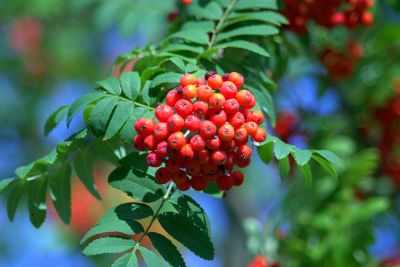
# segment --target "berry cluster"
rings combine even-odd
[[[338,81],[346,78],[350,76],[353,72],[355,68],[357,62],[363,55],[363,49],[360,44],[359,44],[354,41],[350,41],[347,45],[346,51],[341,51],[331,48],[325,48],[319,55],[320,61],[326,66],[328,76],[334,81]]]
[[[168,183],[171,179],[180,190],[187,190],[191,187],[196,190],[201,191],[211,182],[215,182],[220,190],[228,190],[234,186],[240,186],[243,182],[244,177],[241,172],[232,170],[236,166],[243,168],[250,164],[252,152],[251,146],[246,145],[250,136],[256,143],[265,141],[267,132],[258,126],[264,122],[264,114],[258,110],[250,111],[256,104],[256,99],[249,90],[237,90],[245,83],[242,75],[236,72],[228,73],[221,76],[213,71],[206,73],[205,78],[196,78],[190,74],[183,75],[180,80],[180,86],[169,91],[166,96],[166,104],[160,104],[155,111],[155,117],[159,120],[158,124],[149,118],[140,118],[134,126],[138,134],[134,140],[134,146],[140,151],[149,150],[146,163],[152,167],[160,167],[156,173],[156,182],[160,184]],[[164,162],[165,166],[161,167]]]
[[[317,24],[327,28],[332,28],[336,26],[341,25],[351,28],[359,25],[370,26],[373,22],[373,15],[367,10],[373,6],[374,2],[373,0],[326,0],[322,1],[318,0],[284,0],[285,7],[284,14],[288,19],[290,23],[288,29],[296,32],[300,34],[305,34],[307,30],[306,27],[308,21],[313,21]]]

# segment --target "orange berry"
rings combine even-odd
[[[217,74],[215,74],[210,77],[209,77],[207,81],[209,86],[213,89],[216,90],[214,89],[219,89],[221,86],[223,82],[223,81],[221,76]]]
[[[196,97],[197,95],[197,87],[194,85],[188,85],[184,87],[183,92],[183,96],[187,99],[192,99]]]
[[[216,93],[212,95],[209,100],[210,108],[216,110],[222,109],[224,107],[225,101],[225,97],[220,93]]]
[[[180,78],[180,82],[181,86],[186,87],[184,86],[191,85],[195,84],[196,80],[195,76],[194,76],[191,74],[186,74],[184,75]]]
[[[267,134],[266,130],[262,128],[258,128],[253,136],[253,140],[257,142],[264,142],[266,140]]]
[[[236,72],[231,72],[229,75],[229,81],[233,82],[236,86],[238,88],[239,88],[243,85],[244,81],[244,78],[240,73]]]
[[[218,131],[218,135],[221,140],[225,141],[229,141],[233,139],[235,135],[235,131],[232,125],[229,124],[225,124],[219,128]]]

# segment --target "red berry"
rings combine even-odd
[[[187,173],[192,176],[199,175],[201,172],[202,168],[200,164],[197,162],[191,161],[187,164],[186,169]]]
[[[218,170],[218,166],[212,163],[208,163],[202,166],[202,170],[204,174],[215,174]]]
[[[226,175],[222,175],[218,177],[216,182],[219,189],[225,191],[231,189],[233,185],[233,180],[231,176]]]
[[[182,0],[182,3],[187,6],[188,4],[189,6],[192,2],[192,0]]]
[[[175,150],[179,150],[186,144],[186,140],[183,133],[181,132],[176,132],[172,134],[168,137],[168,143],[169,147]]]
[[[191,102],[185,99],[181,99],[177,101],[175,105],[175,109],[177,114],[184,118],[191,114],[192,114],[193,108],[193,106]]]
[[[185,122],[185,128],[192,132],[195,132],[199,130],[201,123],[201,122],[200,118],[194,115],[190,115],[186,117]]]
[[[136,131],[139,135],[146,136],[147,136],[153,133],[155,126],[155,125],[154,121],[148,118],[141,118],[136,121],[134,126]]]
[[[266,130],[262,128],[258,128],[254,134],[253,136],[253,140],[257,142],[264,142],[266,140],[267,134]]]
[[[204,180],[208,183],[215,182],[217,179],[219,175],[218,173],[208,174],[203,173],[203,175],[202,176]]]
[[[221,165],[225,163],[226,161],[227,155],[225,151],[223,150],[216,150],[218,151],[213,151],[211,154],[211,162],[215,164],[216,165]]]
[[[203,149],[196,152],[196,159],[198,159],[200,164],[206,164],[210,161],[210,157],[209,153],[207,149]]]
[[[178,173],[180,170],[180,164],[177,159],[173,158],[171,158],[167,160],[165,165],[167,170],[171,173]]]
[[[244,176],[242,172],[238,171],[235,171],[231,173],[231,177],[233,178],[233,182],[235,186],[239,186],[243,184],[244,178]]]
[[[240,108],[239,104],[237,100],[233,98],[225,100],[224,109],[227,114],[232,114],[238,112],[239,108]]]
[[[204,77],[206,81],[207,80],[212,76],[218,73],[215,71],[208,71],[205,75]]]
[[[161,122],[167,122],[168,118],[174,113],[173,109],[169,106],[164,104],[162,104],[158,106],[155,111],[155,117]]]
[[[197,87],[198,86],[205,85],[207,84],[205,79],[203,78],[197,78],[195,83]]]
[[[226,111],[220,110],[218,111],[213,111],[209,112],[209,117],[210,121],[216,125],[217,126],[221,126],[225,124],[227,120],[227,116],[225,112]]]
[[[228,124],[224,124],[226,125],[221,126],[218,131],[218,135],[221,140],[225,141],[229,141],[233,139],[235,135],[235,130],[232,125]]]
[[[365,26],[369,26],[373,23],[374,19],[373,15],[369,12],[364,12],[361,17],[362,24],[367,25]]]
[[[222,77],[217,74],[215,74],[210,77],[209,77],[207,81],[209,86],[213,89],[217,89],[220,88],[223,82]]]
[[[186,87],[184,86],[191,85],[195,84],[196,80],[196,78],[191,74],[187,74],[183,75],[180,79],[180,82],[181,86]]]
[[[192,99],[196,97],[197,95],[197,87],[194,85],[188,85],[184,87],[183,92],[183,96],[187,99]]]
[[[205,142],[202,136],[200,135],[195,135],[190,138],[190,144],[193,150],[198,151],[203,150],[205,147]]]
[[[222,75],[222,79],[224,83],[225,82],[229,80],[229,73],[226,73]]]
[[[144,141],[144,145],[147,150],[155,150],[157,145],[157,141],[155,137],[153,136],[155,135],[150,135],[146,137],[145,137]]]
[[[239,88],[243,85],[244,81],[244,77],[239,73],[235,72],[233,72],[229,74],[229,78],[228,79],[235,84],[237,88]]]
[[[231,141],[222,141],[221,144],[221,148],[227,151],[234,149],[236,146],[236,144],[234,140],[229,140]]]
[[[207,185],[207,183],[203,177],[199,176],[194,176],[191,180],[191,187],[196,190],[199,191],[201,191],[205,189]]]
[[[162,159],[158,157],[156,153],[155,152],[151,152],[147,155],[146,159],[146,163],[151,167],[157,167],[161,166],[162,162]]]
[[[223,82],[220,89],[220,93],[227,99],[231,98],[235,98],[238,91],[236,86],[233,82],[229,81],[225,81],[227,82]]]
[[[252,149],[247,145],[240,145],[237,151],[237,158],[238,160],[245,159],[249,159],[251,157],[252,153]]]
[[[242,107],[245,107],[251,104],[253,96],[250,91],[246,90],[242,90],[237,93],[236,98],[239,103]]]
[[[156,124],[154,131],[154,135],[157,140],[165,140],[168,136],[169,133],[167,124],[163,122],[159,122],[161,123]]]
[[[207,121],[207,120],[202,122],[199,129],[200,133],[200,135],[204,138],[209,138],[215,135],[216,131],[216,127],[211,121]]]
[[[211,138],[206,140],[206,145],[208,149],[213,150],[217,150],[219,149],[221,145],[221,141],[219,137],[216,135]]]
[[[183,146],[180,150],[180,155],[183,159],[188,160],[189,160],[193,159],[194,153],[192,147],[191,148],[190,144],[187,144]]]
[[[251,161],[251,158],[248,158],[244,159],[236,159],[236,165],[241,168],[244,168],[250,165]]]
[[[134,137],[134,141],[133,143],[135,148],[139,151],[144,151],[146,148],[144,144],[144,137],[139,135],[137,135]]]
[[[156,150],[157,150],[156,152],[158,156],[158,157],[163,158],[167,157],[169,154],[168,143],[166,141],[162,141],[164,142],[161,142],[157,145]]]
[[[253,136],[256,132],[258,128],[258,127],[257,123],[256,123],[252,121],[248,122],[244,124],[244,128],[245,128],[248,134],[248,135]]]
[[[219,93],[216,93],[212,95],[209,100],[210,108],[216,110],[222,109],[224,107],[225,101],[226,101],[224,96],[223,95]]]
[[[229,118],[229,123],[235,128],[241,127],[245,122],[245,120],[244,115],[240,112],[236,112],[234,115]]]
[[[235,134],[234,138],[236,143],[239,144],[246,144],[248,139],[248,134],[246,129],[244,128],[239,128],[235,130]]]
[[[252,95],[252,100],[249,105],[245,106],[242,107],[249,109],[253,108],[256,104],[256,98],[253,96]]]
[[[187,191],[190,187],[191,183],[190,185],[190,180],[187,176],[186,178],[181,184],[177,184],[177,188],[182,191]]]
[[[177,114],[173,114],[175,115],[170,116],[168,120],[167,125],[169,132],[177,132],[181,130],[184,126],[185,122],[183,118]]]
[[[247,116],[246,121],[246,122],[250,122],[251,121],[255,122],[259,125],[263,123],[265,118],[264,117],[263,113],[260,111],[256,111],[258,110],[254,111],[253,111]]]
[[[173,174],[172,177],[173,182],[177,185],[178,185],[185,182],[185,181],[189,179],[188,178],[185,172],[183,171],[178,171],[178,172]]]
[[[193,103],[193,113],[198,116],[205,116],[207,113],[209,109],[208,104],[206,102],[202,101],[197,101]]]
[[[177,101],[181,99],[181,95],[178,94],[177,90],[172,90],[168,92],[166,96],[166,102],[168,106],[173,107],[174,107]]]
[[[210,86],[206,85],[201,85],[197,90],[197,98],[202,101],[207,101],[213,94],[213,90]]]
[[[163,168],[160,168],[156,171],[155,176],[156,180],[155,178],[156,183],[160,184],[164,184],[170,181],[172,177],[172,175],[165,167],[161,167]]]

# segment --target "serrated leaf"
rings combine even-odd
[[[207,232],[203,231],[189,219],[183,215],[170,212],[159,214],[158,219],[161,225],[167,232],[171,236],[193,252],[200,257],[211,261],[214,257],[214,250],[213,245]]]
[[[46,120],[44,128],[44,135],[47,136],[62,120],[66,117],[68,113],[69,105],[64,105],[59,108],[54,112],[50,115],[50,117]]]
[[[180,38],[186,41],[191,42],[198,44],[204,45],[208,44],[209,40],[208,33],[203,30],[182,30],[170,35],[170,38]]]
[[[110,119],[110,117],[115,107],[118,102],[118,98],[116,97],[108,97],[101,100],[96,104],[91,113],[90,118],[90,125],[93,129],[96,134],[99,135],[104,134],[105,130],[106,130],[107,124]]]
[[[17,168],[15,171],[16,176],[22,178],[26,178],[28,175],[32,170],[35,164],[35,162],[33,162],[31,163]]]
[[[138,177],[131,168],[123,167],[119,167],[112,172],[109,177],[109,183],[114,187],[133,196],[135,199],[140,200],[146,202],[153,202],[163,197],[163,187],[157,184],[152,180],[146,177],[146,174],[141,172],[142,177]]]
[[[312,186],[312,174],[310,168],[308,164],[307,164],[303,166],[299,166],[299,168],[300,172],[304,179],[305,184],[307,188],[311,188]]]
[[[162,258],[152,251],[144,247],[140,246],[139,249],[143,257],[144,261],[148,267],[160,267],[165,266],[165,264],[162,259]]]
[[[136,254],[132,252],[129,252],[118,258],[111,266],[112,267],[138,267],[138,260]]]
[[[300,148],[295,148],[293,155],[294,158],[298,166],[303,166],[309,162],[311,158],[312,154],[312,152],[308,150],[298,149]]]
[[[9,188],[10,184],[11,186],[12,184],[16,179],[17,178],[8,178],[0,180],[0,193],[4,192],[5,190]]]
[[[329,161],[330,162],[334,164],[338,164],[340,162],[340,158],[334,153],[330,151],[324,150],[313,150],[313,152],[318,154],[322,157]]]
[[[280,159],[278,163],[279,168],[279,172],[281,180],[284,180],[288,175],[290,170],[290,166],[289,157],[285,157],[281,159]]]
[[[122,128],[120,132],[120,136],[123,142],[126,143],[132,143],[134,138],[135,133],[134,124],[140,116],[141,117],[145,112],[145,110],[143,108],[139,107],[140,108],[135,108],[126,122]]]
[[[294,146],[285,143],[278,139],[276,139],[274,147],[274,151],[275,157],[279,160],[280,160],[288,156],[291,151],[293,147]]]
[[[263,9],[261,8],[270,9],[274,9],[272,10],[278,9],[277,2],[276,0],[239,0],[235,6],[234,9],[238,10],[251,9]]]
[[[265,164],[269,164],[271,161],[273,157],[273,143],[271,142],[258,147],[258,153],[260,157]]]
[[[254,43],[242,40],[236,40],[238,41],[234,41],[222,43],[214,47],[219,48],[225,48],[223,49],[230,48],[237,48],[247,50],[254,53],[258,54],[265,57],[269,57],[270,56],[268,52],[265,49]]]
[[[141,86],[141,82],[139,74],[136,72],[127,72],[122,74],[120,79],[122,90],[127,97],[132,100],[135,100],[138,96],[140,92]]]
[[[152,80],[151,84],[151,88],[153,88],[159,85],[166,83],[179,83],[180,77],[183,75],[179,73],[175,73],[169,72],[171,73],[164,73],[157,76]]]
[[[327,160],[326,159],[319,156],[315,154],[312,155],[313,160],[314,160],[330,174],[331,176],[336,177],[337,177],[337,173],[335,169],[332,165],[332,163]]]
[[[216,42],[218,43],[223,40],[229,39],[233,37],[244,36],[261,36],[274,35],[279,33],[278,29],[272,26],[268,25],[253,25],[251,26],[246,26],[229,31],[218,34],[216,38]]]
[[[25,193],[26,189],[25,183],[17,182],[18,183],[14,183],[14,186],[7,200],[7,214],[10,221],[14,221],[13,220],[15,216],[16,210],[19,204],[21,198],[24,193]]]
[[[120,102],[116,107],[108,124],[107,129],[105,135],[106,138],[111,138],[117,134],[122,128],[130,117],[134,109],[134,104],[130,102]]]
[[[185,72],[185,64],[183,60],[179,58],[175,57],[173,57],[168,60],[170,61],[176,66],[183,72]]]
[[[45,175],[41,177],[34,180],[29,184],[28,199],[29,216],[32,223],[36,228],[40,227],[44,221],[46,217],[47,206],[46,205],[46,197],[48,182],[48,176]]]
[[[106,97],[107,96],[103,93],[99,92],[94,92],[85,95],[75,100],[70,106],[67,117],[67,126],[69,126],[73,118],[78,112],[84,108],[89,104],[92,102],[99,100],[104,97]]]
[[[96,239],[87,245],[83,250],[83,254],[89,256],[104,254],[113,254],[125,252],[133,248],[135,244],[133,240],[131,239],[127,239],[120,237],[104,237],[102,238]]]
[[[67,165],[62,168],[60,168],[53,173],[49,174],[50,193],[50,197],[59,216],[64,223],[69,224],[71,217],[71,182],[70,184],[71,176],[71,169],[70,165]]]
[[[173,243],[168,239],[159,233],[151,232],[148,235],[154,247],[160,254],[164,259],[166,261],[172,266],[175,267],[186,267],[185,263],[181,255]]]
[[[125,203],[111,209],[100,219],[101,220],[89,230],[80,241],[81,245],[94,236],[101,234],[118,232],[127,235],[133,235],[138,234],[144,231],[143,226],[135,220],[143,219],[149,217],[153,215],[152,209],[148,206],[144,204],[136,203]]]
[[[110,93],[114,95],[120,95],[121,93],[121,86],[119,80],[112,76],[110,76],[106,79],[98,82],[96,83],[101,86],[103,88]]]
[[[189,12],[191,15],[195,15],[197,17],[203,18],[211,20],[216,20],[220,19],[223,14],[223,11],[220,5],[219,5],[215,2],[210,2],[209,4],[204,7],[204,8],[198,5],[193,5],[189,6]]]
[[[92,171],[93,169],[93,161],[92,157],[88,151],[81,151],[76,158],[74,164],[75,170],[78,176],[82,182],[91,194],[95,197],[100,200],[102,198],[101,197],[97,189],[94,179]]]

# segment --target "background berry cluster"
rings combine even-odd
[[[247,167],[251,162],[252,148],[247,144],[250,136],[254,142],[265,142],[267,132],[258,126],[264,122],[264,114],[258,110],[251,110],[256,104],[256,98],[249,90],[240,89],[244,82],[243,76],[236,72],[228,73],[221,76],[212,70],[202,78],[197,78],[191,74],[184,74],[179,81],[181,85],[167,93],[166,104],[161,104],[156,108],[155,113],[158,123],[148,118],[141,118],[133,125],[138,134],[134,139],[134,146],[141,151],[150,151],[147,156],[147,164],[152,167],[160,167],[156,172],[156,183],[164,184],[172,180],[180,190],[187,190],[191,187],[196,190],[201,191],[205,189],[209,183],[215,182],[220,190],[228,190],[234,186],[239,186],[243,183],[244,177],[240,171],[234,170],[235,165],[241,168]]]

